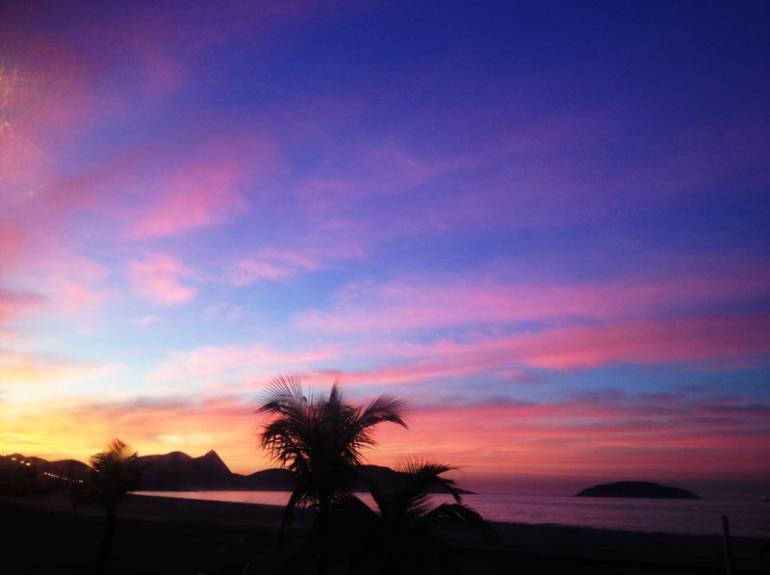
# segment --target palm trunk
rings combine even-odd
[[[99,547],[94,566],[97,573],[103,572],[111,549],[114,538],[117,523],[116,510],[114,507],[109,507],[107,511],[104,535]]]
[[[321,496],[319,503],[319,515],[318,520],[320,549],[319,556],[318,571],[319,575],[328,575],[329,566],[329,498],[325,496]]]

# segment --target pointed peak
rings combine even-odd
[[[230,471],[228,467],[217,453],[216,451],[212,449],[198,459],[215,465],[221,469],[225,470],[229,473]]]

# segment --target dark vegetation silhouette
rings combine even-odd
[[[455,468],[440,464],[407,460],[398,482],[383,485],[370,475],[365,480],[379,509],[372,510],[352,493],[352,487],[362,478],[363,450],[376,444],[371,431],[378,425],[387,422],[407,427],[403,415],[404,403],[397,399],[381,396],[364,406],[355,406],[345,402],[335,383],[327,398],[304,389],[299,378],[283,376],[273,380],[257,413],[271,417],[260,432],[260,443],[280,466],[295,474],[295,487],[285,508],[279,539],[280,548],[297,507],[313,508],[317,511],[310,541],[295,557],[290,569],[294,571],[315,569],[322,575],[328,572],[333,561],[336,566],[346,562],[352,572],[395,573],[432,572],[439,566],[443,544],[437,535],[437,527],[456,525],[491,531],[480,515],[462,503],[462,490],[443,474]],[[454,502],[431,506],[430,494],[438,490],[450,494]]]
[[[453,480],[442,475],[457,468],[451,466],[411,459],[397,469],[404,474],[395,486],[370,483],[370,492],[377,509],[372,509],[354,495],[345,499],[336,518],[335,529],[342,540],[351,542],[350,560],[351,572],[384,574],[399,573],[427,573],[451,571],[450,553],[438,533],[449,527],[465,527],[473,529],[490,538],[495,538],[495,533],[479,514],[462,502],[462,493]],[[438,484],[452,497],[453,502],[434,505],[430,497]]]
[[[136,452],[132,453],[127,444],[116,438],[109,443],[106,450],[93,455],[90,460],[91,469],[83,486],[75,496],[78,502],[95,503],[105,510],[105,528],[94,562],[95,571],[103,571],[112,546],[118,521],[117,514],[118,507],[128,493],[136,487],[140,479],[142,470]]]
[[[401,401],[381,396],[365,406],[353,406],[345,403],[337,386],[333,387],[328,397],[321,397],[304,390],[299,379],[292,377],[278,377],[270,383],[264,403],[256,412],[273,416],[261,432],[260,443],[281,466],[293,472],[296,477],[296,483],[285,510],[281,528],[281,541],[290,525],[295,508],[299,506],[316,508],[318,512],[313,528],[319,545],[318,560],[319,572],[326,573],[328,569],[328,551],[331,547],[329,530],[332,513],[342,500],[348,496],[357,468],[362,462],[362,450],[376,444],[371,432],[375,426],[386,421],[407,427],[401,413],[403,405]]]

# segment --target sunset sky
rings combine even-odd
[[[10,2],[0,7],[0,452],[84,459],[116,435],[145,454],[181,450],[197,456],[214,447],[234,471],[250,472],[270,465],[256,444],[260,391],[272,376],[293,372],[322,389],[337,380],[352,402],[387,393],[407,399],[410,431],[383,427],[369,461],[391,465],[407,453],[461,465],[470,481],[581,477],[743,481],[770,479],[770,4],[763,2],[516,3],[392,2]]]

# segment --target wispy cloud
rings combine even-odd
[[[273,146],[265,139],[252,135],[241,136],[234,134],[227,136],[206,135],[205,143],[185,157],[175,160],[176,167],[164,172],[157,178],[144,183],[143,195],[149,199],[148,206],[135,216],[130,225],[130,234],[135,237],[144,238],[168,236],[199,228],[220,225],[247,211],[249,207],[245,186],[260,183],[266,176],[271,165],[275,163]]]
[[[770,355],[770,316],[743,315],[723,317],[714,316],[675,320],[625,322],[588,326],[574,326],[498,336],[485,336],[459,341],[440,340],[430,344],[372,344],[346,347],[349,358],[373,358],[390,357],[389,361],[359,370],[338,370],[335,375],[341,382],[382,386],[429,382],[437,380],[448,381],[482,376],[503,381],[529,382],[538,380],[529,371],[541,369],[559,371],[596,368],[616,364],[653,365],[689,365],[696,369],[713,369],[718,362],[723,368],[758,365]]]
[[[292,372],[304,366],[325,361],[338,356],[334,350],[324,350],[305,352],[289,352],[275,351],[262,345],[209,346],[169,353],[168,358],[151,372],[150,379],[157,382],[188,381],[219,383],[247,378],[251,380],[271,377],[277,373]]]
[[[340,290],[328,309],[307,311],[297,314],[293,321],[298,328],[313,331],[333,333],[360,333],[426,331],[444,328],[478,325],[502,325],[520,322],[586,319],[597,320],[627,319],[650,316],[722,301],[743,300],[769,294],[770,269],[762,268],[716,277],[710,274],[690,276],[630,280],[624,279],[602,283],[577,283],[562,285],[507,282],[484,273],[480,274],[467,273],[472,279],[404,277],[385,283],[368,282],[349,285]]]
[[[133,321],[134,324],[144,328],[148,327],[157,323],[160,321],[158,317],[154,315],[150,314],[149,315],[145,315],[134,320]]]
[[[0,327],[4,323],[16,318],[25,313],[40,307],[46,300],[39,295],[29,292],[25,292],[11,291],[0,289]]]
[[[193,299],[196,295],[196,291],[182,282],[193,277],[193,271],[170,255],[162,253],[153,253],[141,259],[130,261],[128,268],[129,276],[134,290],[137,295],[159,305],[173,305],[185,303]]]
[[[233,285],[241,287],[267,281],[283,281],[300,274],[325,269],[332,267],[335,263],[363,258],[365,253],[363,248],[355,244],[346,245],[307,245],[291,249],[285,248],[263,248],[255,255],[240,259],[230,266],[227,273],[227,278]]]
[[[48,354],[23,352],[0,348],[0,387],[9,387],[51,383],[62,384],[89,380],[104,374],[106,367],[86,361],[77,361]]]

